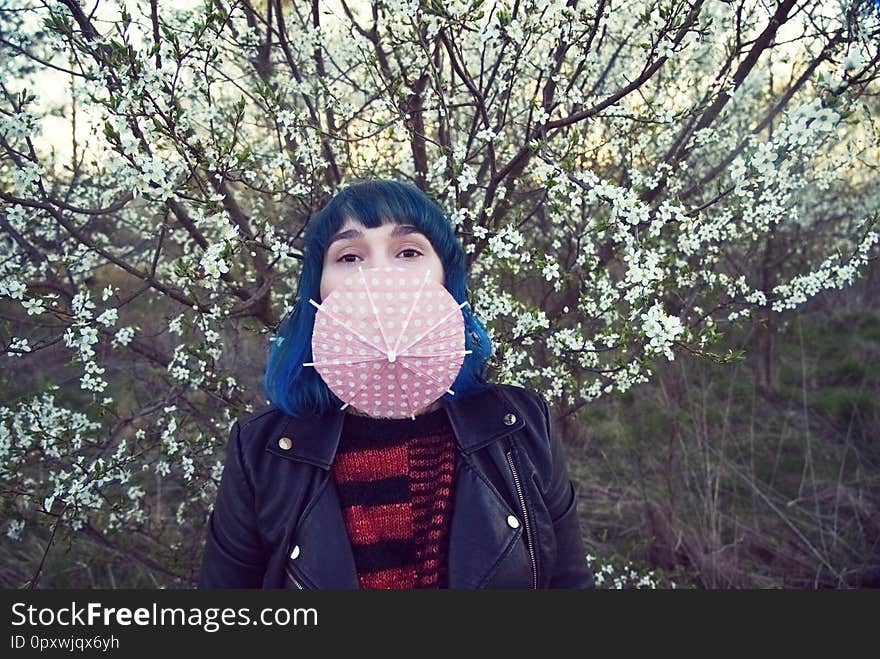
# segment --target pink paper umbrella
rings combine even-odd
[[[459,304],[444,287],[429,280],[430,272],[414,274],[401,267],[387,267],[365,270],[359,267],[357,272],[349,276],[320,304],[311,299],[310,303],[317,308],[312,341],[313,362],[306,362],[303,366],[314,366],[328,387],[344,402],[343,409],[350,405],[372,416],[392,418],[414,417],[414,412],[431,404],[445,393],[454,394],[450,387],[456,378],[466,354],[462,308],[467,302]]]

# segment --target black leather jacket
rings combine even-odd
[[[456,437],[457,450],[448,554],[449,588],[594,588],[594,579],[586,561],[579,525],[574,484],[569,478],[563,451],[543,398],[530,390],[509,385],[492,385],[490,390],[458,400],[443,401]],[[299,419],[288,416],[273,406],[235,422],[228,445],[226,462],[214,508],[210,516],[199,584],[201,588],[296,588],[351,589],[360,587],[331,469],[346,412],[336,410],[321,418]]]

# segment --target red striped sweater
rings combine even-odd
[[[347,414],[332,470],[362,589],[447,588],[447,556],[455,460],[454,434],[443,407],[411,419],[383,419]]]

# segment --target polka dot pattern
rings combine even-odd
[[[322,303],[316,313],[312,342],[314,366],[328,387],[343,401],[373,416],[395,418],[407,417],[441,397],[457,377],[465,355],[464,324],[460,306],[443,286],[429,281],[424,273],[416,274],[394,266],[359,271],[347,277]]]

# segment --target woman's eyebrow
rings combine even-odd
[[[359,230],[355,229],[350,229],[335,234],[330,238],[327,247],[328,249],[335,242],[339,240],[351,239],[363,237],[363,233]],[[416,233],[426,238],[417,226],[411,225],[396,225],[392,231],[390,236],[394,237]]]

